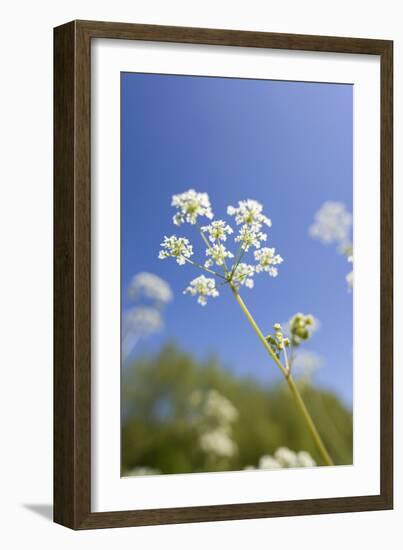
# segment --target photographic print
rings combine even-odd
[[[353,85],[346,84],[136,73],[121,73],[121,476],[135,476],[352,465],[353,459]]]
[[[74,529],[87,529],[392,509],[393,501],[393,41],[386,40],[73,20],[55,29],[54,284],[54,521]]]

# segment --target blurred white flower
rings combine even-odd
[[[157,308],[149,306],[143,306],[139,305],[134,307],[126,312],[123,317],[122,338],[122,352],[123,358],[127,358],[130,353],[140,338],[144,338],[162,329],[163,325],[163,321],[161,313]]]
[[[254,253],[255,260],[259,262],[255,269],[257,273],[263,272],[267,272],[270,276],[275,277],[278,275],[278,269],[274,266],[279,264],[283,262],[283,258],[279,255],[275,253],[275,248],[264,247],[259,250],[256,250]]]
[[[238,419],[238,412],[230,400],[215,389],[211,389],[206,391],[194,390],[189,397],[189,403],[195,408],[193,420],[199,433],[199,444],[202,451],[208,455],[215,457],[232,457],[237,451],[237,446],[231,437],[232,431],[232,424]]]
[[[229,251],[226,248],[223,244],[214,244],[206,250],[206,255],[211,257],[216,264],[220,266],[224,264],[226,258],[232,258],[233,254]]]
[[[127,473],[127,476],[140,476],[153,475],[157,475],[161,473],[158,469],[153,468],[145,466],[140,466],[135,468],[134,468]]]
[[[262,214],[263,207],[258,201],[249,199],[247,200],[238,202],[238,207],[228,206],[227,211],[228,215],[235,216],[235,221],[237,225],[245,224],[254,226],[256,230],[260,229],[261,225],[266,224],[269,228],[272,225],[271,220]]]
[[[301,467],[311,467],[316,466],[316,462],[314,460],[310,455],[310,454],[305,451],[299,451],[297,454],[297,465]]]
[[[183,265],[186,263],[186,259],[191,257],[193,253],[192,245],[190,245],[189,240],[185,238],[179,237],[179,238],[174,235],[169,237],[165,236],[161,246],[164,250],[159,251],[159,259],[165,259],[170,257],[174,257],[179,265]]]
[[[197,300],[200,305],[205,306],[207,302],[207,297],[217,297],[219,293],[216,288],[216,284],[214,279],[205,277],[203,274],[191,281],[189,286],[184,290],[184,294],[189,294],[193,296],[198,296],[198,300]]]
[[[208,390],[205,401],[204,410],[205,415],[209,417],[213,417],[220,423],[231,423],[237,420],[238,416],[238,412],[229,399],[228,399],[216,390]]]
[[[270,455],[265,455],[260,458],[258,467],[260,468],[258,469],[273,469],[282,468],[282,465],[274,458]]]
[[[316,463],[307,451],[299,451],[298,454],[286,447],[280,447],[275,451],[274,456],[270,455],[265,455],[260,458],[258,466],[258,469],[267,470],[285,468],[308,467],[316,466]],[[255,469],[253,466],[248,466],[244,469],[249,470]]]
[[[217,241],[226,241],[228,235],[233,234],[233,229],[225,222],[221,220],[217,220],[208,225],[201,228],[203,232],[207,232],[209,235],[209,240],[213,243]]]
[[[236,268],[233,274],[232,278],[232,282],[235,287],[238,288],[242,285],[244,285],[248,288],[253,288],[254,282],[252,278],[255,272],[254,266],[244,263],[240,263]]]
[[[220,427],[201,434],[200,439],[200,446],[202,450],[208,454],[215,455],[219,457],[233,457],[237,452],[237,445],[225,429]]]
[[[338,244],[341,252],[346,248],[351,246],[350,239],[350,232],[352,225],[352,216],[347,210],[344,204],[339,202],[326,201],[316,213],[314,218],[315,222],[309,227],[309,232],[312,237],[319,239],[322,243],[329,244],[334,242]]]
[[[286,447],[280,447],[275,451],[274,456],[275,460],[283,467],[294,467],[298,465],[297,457],[296,453],[292,451]]]
[[[197,193],[195,190],[191,189],[183,193],[172,196],[172,206],[176,207],[179,211],[173,218],[174,225],[180,225],[185,222],[192,224],[196,223],[199,216],[204,216],[210,219],[213,217],[209,197],[207,193]]]
[[[173,295],[170,287],[168,283],[158,276],[152,273],[144,272],[140,272],[133,277],[128,288],[128,295],[131,300],[139,300],[143,298],[155,301],[161,304],[166,304],[173,300]]]

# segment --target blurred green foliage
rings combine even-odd
[[[157,469],[163,473],[178,473],[231,470],[240,470],[249,465],[256,466],[261,456],[271,454],[279,447],[285,446],[295,451],[306,450],[318,464],[323,464],[303,420],[296,408],[288,387],[282,382],[266,388],[253,379],[237,377],[222,367],[213,359],[201,363],[171,344],[154,356],[141,358],[124,368],[122,384],[122,475],[137,467],[148,467]],[[197,427],[192,420],[190,396],[194,390],[206,391],[214,389],[231,401],[238,411],[239,415],[232,428],[232,436],[239,450],[234,456],[210,460],[200,448]],[[333,393],[316,388],[307,381],[299,380],[298,385],[326,446],[336,464],[351,464],[353,443],[352,413]]]

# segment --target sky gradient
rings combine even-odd
[[[195,229],[188,225],[175,227],[172,222],[171,196],[191,188],[209,194],[215,216],[227,220],[226,207],[248,198],[260,201],[273,225],[268,231],[267,246],[274,247],[284,259],[276,279],[264,274],[255,276],[255,289],[243,288],[241,294],[264,333],[270,332],[273,323],[287,321],[295,312],[311,313],[321,321],[320,329],[305,346],[323,357],[324,365],[315,375],[315,382],[337,392],[347,404],[352,404],[352,295],[348,292],[345,277],[350,268],[343,256],[337,253],[335,246],[326,246],[310,237],[308,231],[315,213],[326,200],[341,201],[352,212],[352,149],[353,89],[350,85],[201,77],[121,73],[122,145],[121,172],[122,222],[122,313],[131,305],[127,297],[127,287],[134,274],[144,270],[157,274],[169,283],[174,293],[174,301],[165,308],[165,330],[137,344],[132,356],[158,350],[164,343],[172,341],[201,359],[216,354],[227,368],[240,375],[252,376],[265,383],[279,378],[278,372],[246,320],[228,288],[223,289],[219,298],[211,299],[206,307],[199,306],[195,299],[182,293],[191,280],[201,273],[189,265],[179,266],[172,260],[158,260],[158,253],[164,234],[189,237],[193,245],[196,259],[203,260],[205,247]]]

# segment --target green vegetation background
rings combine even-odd
[[[241,470],[248,466],[257,466],[260,457],[272,453],[279,447],[285,446],[295,451],[306,450],[321,465],[321,461],[303,420],[299,415],[286,385],[281,382],[275,385],[264,387],[253,379],[236,377],[223,367],[214,358],[202,363],[182,352],[174,345],[169,345],[153,357],[146,356],[125,367],[122,380],[122,475],[137,467],[152,467],[166,474],[210,471]],[[215,389],[230,400],[238,411],[239,417],[233,426],[232,437],[238,447],[238,453],[232,457],[211,464],[199,447],[197,428],[191,420],[189,397],[194,390],[206,390]],[[336,464],[351,464],[353,459],[353,440],[352,413],[333,393],[316,388],[308,381],[300,378],[298,382],[301,392],[328,449]]]

